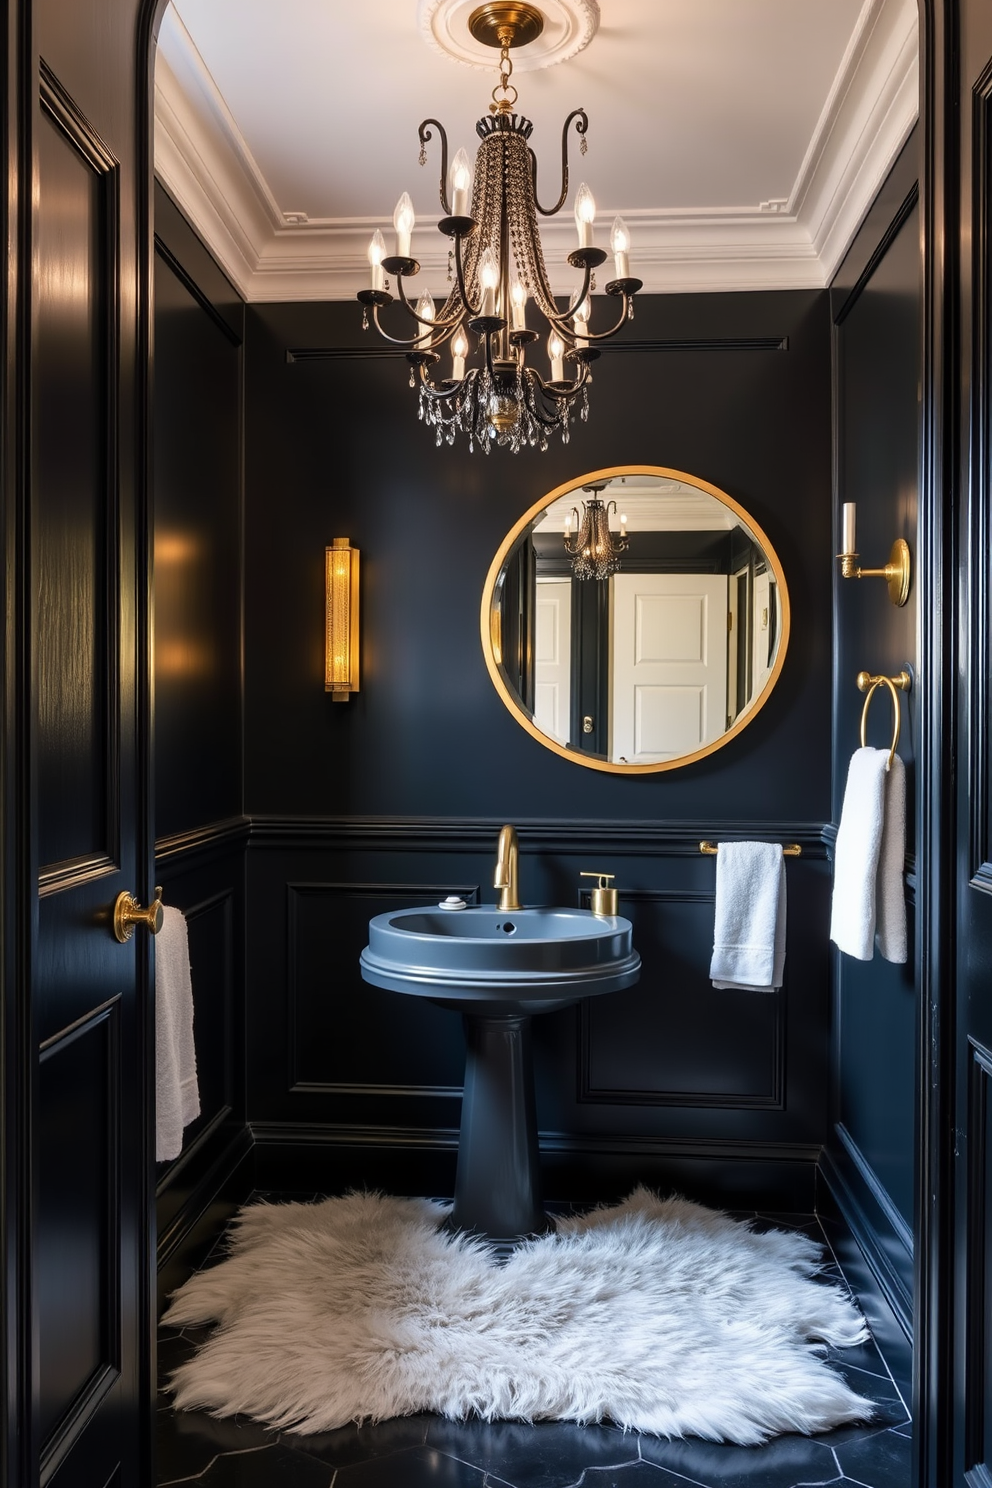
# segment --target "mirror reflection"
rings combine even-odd
[[[557,489],[535,505],[506,537],[490,569],[482,604],[483,644],[490,673],[505,703],[528,731],[554,751],[589,767],[623,773],[670,769],[710,753],[736,735],[760,709],[780,673],[788,638],[789,604],[782,567],[764,532],[732,498],[703,480],[665,467],[631,466],[592,473]]]

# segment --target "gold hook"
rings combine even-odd
[[[865,671],[860,672],[856,680],[859,690],[867,693],[862,713],[860,735],[861,746],[866,747],[867,716],[872,697],[877,688],[884,684],[889,690],[891,696],[893,711],[893,736],[886,768],[890,769],[899,742],[901,721],[899,703],[896,688],[909,692],[911,685],[911,677],[907,671],[903,670],[896,676],[873,675]]]

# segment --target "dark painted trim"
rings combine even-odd
[[[834,315],[834,324],[839,327],[851,311],[919,201],[919,182],[914,182],[875,248],[862,272]]]
[[[758,337],[682,338],[620,341],[604,344],[601,350],[611,353],[707,352],[712,351],[780,352],[789,350],[789,337],[773,336]],[[367,347],[290,347],[286,349],[286,362],[290,364],[303,362],[384,359],[399,359],[405,356],[404,350],[373,344]]]
[[[155,1192],[158,1210],[168,1210],[169,1190],[180,1183],[189,1190],[181,1204],[171,1210],[158,1238],[156,1257],[158,1282],[157,1308],[160,1313],[169,1294],[200,1266],[223,1228],[235,1211],[248,1197],[254,1186],[253,1142],[248,1128],[244,1128],[223,1147],[218,1148],[219,1124],[209,1126],[164,1176]]]
[[[913,1361],[912,1333],[906,1329],[912,1317],[894,1310],[874,1268],[868,1262],[863,1238],[854,1229],[848,1212],[838,1200],[834,1185],[837,1181],[836,1172],[831,1176],[829,1160],[821,1160],[817,1173],[816,1211],[831,1247],[869,1325],[872,1335],[908,1405],[911,1392]]]
[[[835,1125],[833,1140],[824,1151],[821,1161],[821,1172],[907,1338],[912,1338],[913,1276],[913,1244],[911,1230],[894,1206],[884,1187],[842,1124]]]
[[[157,866],[171,866],[179,859],[183,859],[183,866],[188,866],[195,861],[203,860],[247,846],[251,828],[250,820],[245,817],[234,817],[223,821],[210,824],[170,836],[157,839],[155,845],[155,860]]]
[[[731,821],[706,820],[700,822],[518,819],[515,823],[522,852],[567,852],[585,849],[591,839],[602,852],[680,856],[698,856],[700,840],[758,839],[800,843],[807,858],[825,858],[822,823],[735,819]],[[495,843],[503,820],[478,818],[295,817],[260,816],[251,818],[251,845],[292,849],[339,846],[354,849],[408,850],[480,848],[488,851]]]
[[[960,56],[957,0],[920,0],[921,86],[923,133],[922,207],[923,299],[918,607],[929,623],[921,627],[918,661],[919,755],[917,775],[918,887],[919,1088],[917,1218],[915,1230],[913,1414],[920,1488],[938,1488],[953,1482],[954,1232],[954,1144],[955,1040],[954,1035],[955,773],[943,764],[958,754],[955,683],[958,673],[957,610],[946,598],[957,593],[959,562],[955,528],[960,497],[956,438],[961,427],[956,334],[960,298],[957,260],[960,222],[958,114]]]
[[[156,252],[162,260],[212,322],[233,346],[242,347],[243,337],[229,323],[225,317],[217,308],[161,237],[157,233],[154,240]]]

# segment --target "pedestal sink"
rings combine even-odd
[[[531,1015],[561,1008],[580,999],[629,987],[639,979],[640,957],[632,947],[631,925],[626,919],[578,910],[546,908],[504,910],[492,907],[440,908],[389,912],[370,920],[368,945],[360,958],[363,979],[388,990],[420,996],[464,1015],[467,1050],[454,1208],[447,1224],[504,1244],[550,1228],[541,1203],[530,1035]]]

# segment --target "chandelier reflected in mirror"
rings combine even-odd
[[[421,266],[410,254],[415,211],[406,192],[394,211],[395,254],[387,257],[385,239],[377,229],[370,245],[371,287],[359,292],[365,328],[369,314],[386,341],[407,348],[411,387],[420,386],[419,415],[435,431],[437,445],[461,432],[488,452],[494,442],[515,452],[525,446],[543,449],[556,431],[566,443],[574,409],[587,418],[591,363],[600,356],[599,343],[615,335],[633,312],[633,298],[643,283],[629,274],[629,235],[621,217],[614,219],[611,240],[615,274],[603,289],[620,304],[615,323],[603,331],[590,329],[594,272],[609,256],[593,242],[595,207],[588,185],[580,184],[573,203],[579,242],[566,261],[583,275],[566,308],[560,307],[549,283],[537,217],[559,213],[568,195],[568,136],[573,123],[585,154],[588,122],[584,109],[572,110],[562,127],[561,192],[553,207],[541,206],[537,193],[537,158],[529,143],[533,123],[514,111],[518,94],[511,82],[511,49],[537,39],[543,28],[543,16],[530,4],[495,0],[472,11],[468,25],[475,40],[500,48],[499,80],[488,113],[475,125],[480,142],[473,169],[464,149],[458,149],[448,169],[448,143],[444,127],[432,117],[420,124],[420,164],[426,163],[426,146],[436,128],[441,148],[440,198],[444,213],[437,228],[453,242],[449,254],[450,291],[439,310],[429,292],[412,299],[406,288]],[[379,313],[397,300],[413,334],[399,337],[384,330]],[[526,358],[546,333],[547,369],[545,374]],[[447,375],[438,375],[443,347],[451,361]],[[540,333],[532,324],[539,315],[544,327]]]
[[[630,547],[626,532],[626,515],[620,514],[620,535],[612,533],[609,525],[610,513],[618,510],[615,499],[604,505],[601,493],[609,483],[605,482],[582,487],[583,492],[590,492],[590,499],[583,502],[581,519],[575,507],[565,518],[564,546],[571,559],[571,567],[576,580],[604,580],[621,569],[620,555]]]

